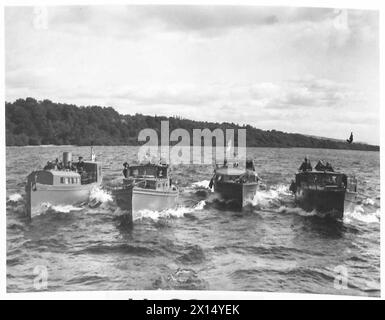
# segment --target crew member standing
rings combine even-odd
[[[80,156],[78,159],[79,159],[77,165],[77,170],[80,174],[84,171],[84,167],[85,165],[83,159],[84,158]]]
[[[301,165],[299,169],[299,171],[305,172],[306,171],[312,171],[312,167],[310,161],[306,156],[304,159],[304,161]]]
[[[126,161],[123,165],[124,169],[123,170],[123,174],[125,178],[128,178],[129,168],[129,166],[127,162]]]

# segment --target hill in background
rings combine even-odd
[[[248,125],[242,126],[232,123],[217,123],[191,120],[174,117],[151,116],[139,114],[131,115],[121,115],[111,107],[90,106],[84,107],[79,107],[75,105],[56,103],[49,100],[38,101],[32,98],[19,99],[12,103],[5,102],[6,122],[6,146],[45,145],[49,144],[60,145],[90,145],[91,141],[95,145],[139,145],[137,139],[139,131],[145,128],[151,128],[160,132],[160,120],[169,120],[170,132],[177,128],[184,128],[192,135],[192,130],[206,128],[213,130],[217,128],[226,129],[247,129],[247,147],[295,147],[341,149],[365,150],[378,151],[380,147],[361,143],[354,143],[350,145],[342,141],[299,134],[289,133],[273,130],[261,130]]]

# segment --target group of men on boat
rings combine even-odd
[[[313,168],[317,171],[330,172],[334,172],[334,170],[330,163],[319,160],[315,167]],[[299,172],[310,172],[313,170],[312,166],[308,157],[305,157],[304,160],[299,168]],[[295,181],[293,179],[289,188],[290,192],[291,191],[296,194],[297,189],[297,185]],[[333,177],[331,176],[326,176],[325,179],[333,179]],[[333,180],[328,182],[333,183]]]
[[[71,161],[67,161],[67,163],[65,164],[57,158],[53,161],[48,161],[45,167],[44,166],[44,170],[58,170],[75,171],[81,174],[84,172],[84,168],[85,164],[82,156],[80,156],[77,163],[76,164]]]
[[[322,160],[319,160],[317,164],[314,168],[315,170],[320,171],[325,171],[334,172],[334,170],[329,162],[324,163]],[[299,171],[304,172],[308,171],[312,171],[313,169],[309,159],[306,157],[305,156],[304,160],[299,168]]]
[[[167,175],[167,170],[168,166],[165,162],[164,159],[160,159],[158,163],[154,163],[150,161],[148,163],[144,164],[142,162],[142,165],[156,166],[157,168],[156,176],[160,178],[168,176]],[[122,171],[124,178],[128,178],[130,175],[130,164],[129,166],[128,162],[124,162],[123,165],[123,169]]]
[[[228,169],[228,164],[225,158],[222,167],[217,164],[214,170],[214,174],[210,181],[209,186],[210,190],[213,186],[215,181],[218,182],[222,180],[223,176],[227,176],[227,180],[233,183],[242,184],[252,182],[258,182],[260,179],[255,171],[254,161],[250,160],[246,160],[246,165],[245,170],[239,170],[235,175],[225,171],[221,173],[221,170]],[[234,162],[232,167],[236,169],[240,166],[238,162]]]

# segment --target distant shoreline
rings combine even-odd
[[[246,147],[249,149],[254,148],[269,149],[308,149],[329,150],[354,151],[362,151],[379,152],[380,150],[380,146],[375,146],[379,148],[377,149],[379,150],[374,150],[354,149],[332,148],[328,148],[306,147],[292,147],[270,146],[272,147],[266,146],[255,146],[251,147]],[[50,144],[52,145],[36,145],[14,146],[6,146],[6,148],[38,148],[59,147],[89,147],[91,146],[83,145],[54,145]],[[96,148],[99,147],[140,147],[140,145],[94,145],[92,146]]]
[[[177,129],[182,129],[186,131],[189,137],[193,137],[194,130],[208,130],[212,132],[217,129],[226,132],[230,129],[234,134],[233,138],[235,147],[239,130],[246,130],[246,147],[251,148],[304,148],[379,151],[379,146],[356,142],[349,144],[344,140],[312,136],[304,134],[284,132],[276,130],[264,130],[248,125],[241,125],[231,122],[212,122],[191,120],[176,116],[171,117],[139,114],[121,114],[111,107],[89,106],[85,107],[68,104],[56,103],[49,100],[38,101],[31,97],[24,99],[18,99],[11,103],[5,102],[6,128],[6,146],[87,146],[91,145],[100,146],[137,146],[143,144],[138,142],[138,136],[143,129],[153,129],[158,135],[161,130],[161,121],[167,121],[169,133]]]

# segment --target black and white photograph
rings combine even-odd
[[[339,7],[335,7],[243,4],[138,4],[4,5],[4,166],[3,175],[6,252],[6,289],[7,294],[120,291],[157,292],[158,298],[168,292],[222,293],[222,297],[232,298],[240,294],[267,293],[342,297],[381,298],[380,189],[380,9]]]

